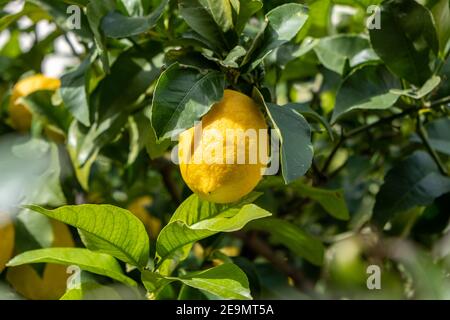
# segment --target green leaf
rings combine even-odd
[[[332,0],[318,0],[313,2],[308,3],[309,13],[309,18],[305,26],[298,35],[297,39],[303,39],[306,35],[317,38],[323,37],[327,35],[329,30],[329,26],[331,23],[331,17],[333,6]]]
[[[276,105],[271,103],[265,103],[260,92],[256,90],[254,95],[259,102],[265,106],[281,144],[281,148],[280,153],[283,178],[286,184],[290,183],[305,174],[311,166],[313,157],[313,147],[311,141],[311,133],[309,125],[302,115],[293,109]]]
[[[224,299],[230,299],[245,300],[252,299],[250,293],[248,279],[244,272],[234,264],[230,263],[226,263],[203,271],[201,271],[184,275],[176,279],[189,286],[215,295]]]
[[[332,117],[332,123],[336,122],[337,120],[355,110],[361,109],[368,110],[380,110],[387,109],[394,105],[401,95],[392,90],[401,88],[401,85],[397,78],[394,76],[382,66],[374,66],[370,65],[357,70],[348,76],[341,85],[338,91]]]
[[[203,6],[200,2],[200,0],[179,0],[179,10],[182,17],[187,24],[199,35],[203,38],[217,51],[223,51],[227,46],[227,42],[220,26],[215,21],[207,7]],[[218,0],[214,2],[219,2],[219,6],[222,0]]]
[[[94,143],[95,135],[95,131],[90,130],[86,133],[79,122],[73,120],[68,132],[67,145],[67,149],[78,181],[84,190],[89,190],[89,181],[90,171],[93,164],[94,163],[99,151],[99,147]]]
[[[323,245],[319,240],[303,231],[301,228],[287,221],[276,218],[267,218],[253,221],[248,225],[246,229],[253,230],[258,230],[268,232],[271,236],[271,241],[277,244],[281,244],[289,249],[295,254],[318,266],[322,265],[324,257],[324,252],[325,250]]]
[[[403,90],[397,90],[395,89],[390,91],[393,93],[410,97],[414,99],[418,100],[423,98],[432,92],[438,87],[441,82],[441,78],[439,76],[433,75],[431,78],[426,81],[422,87],[418,88],[414,88]]]
[[[88,22],[91,29],[94,35],[95,43],[97,49],[100,55],[102,63],[103,68],[107,74],[109,72],[109,58],[107,53],[106,42],[104,35],[101,29],[101,22],[104,16],[111,11],[115,9],[115,2],[112,0],[107,0],[105,1],[92,1],[87,5],[86,12]]]
[[[202,200],[194,194],[184,201],[175,212],[169,223],[161,231],[157,240],[157,255],[163,260],[169,257],[176,251],[192,243],[220,232],[233,232],[241,229],[250,221],[272,215],[254,204],[250,204],[245,201],[232,205],[223,205],[215,204]]]
[[[153,28],[161,17],[169,1],[170,0],[163,0],[160,4],[152,13],[147,16],[143,17],[129,17],[125,16],[118,12],[111,12],[106,15],[103,19],[101,23],[101,28],[104,33],[107,37],[116,38],[123,38],[135,36],[139,35],[148,31]]]
[[[70,113],[61,105],[57,106],[52,104],[52,97],[54,93],[53,91],[42,90],[34,92],[27,96],[20,99],[21,102],[29,107],[32,111],[34,115],[42,119],[44,123],[49,123],[55,125],[63,131],[67,131],[72,120]]]
[[[214,295],[220,298],[227,299],[247,300],[252,298],[250,294],[248,279],[245,273],[237,266],[231,263],[225,263],[223,264],[206,270],[190,273],[177,277],[164,277],[157,273],[146,271],[142,274],[142,280],[147,290],[155,295],[157,295],[166,286],[174,281],[180,281],[186,285],[206,292]]]
[[[373,211],[373,218],[380,226],[384,226],[384,224],[396,214],[418,206],[428,206],[438,197],[450,191],[450,178],[444,176],[440,174],[436,164],[428,154],[422,151],[418,151],[396,165],[388,172],[380,189],[376,197],[376,202]]]
[[[156,134],[159,139],[169,138],[173,134],[194,126],[195,122],[208,112],[214,104],[222,99],[225,86],[225,79],[223,74],[219,72],[210,70],[204,72],[194,68],[181,66],[177,63],[172,65],[162,73],[156,85],[152,105],[152,124]]]
[[[16,252],[22,252],[31,250],[51,247],[54,240],[54,235],[52,225],[50,219],[38,213],[28,210],[23,210],[16,216],[15,227],[15,241],[14,246]]]
[[[86,271],[105,276],[129,285],[136,286],[136,282],[123,274],[119,264],[112,256],[105,254],[91,251],[87,249],[79,248],[46,248],[25,252],[13,258],[8,264],[9,267],[33,263],[52,263],[66,265],[66,266],[75,265]]]
[[[237,20],[235,25],[235,29],[238,35],[241,34],[245,27],[245,26],[249,19],[263,7],[263,3],[259,0],[240,0],[240,6],[238,15]]]
[[[250,71],[263,61],[263,60],[272,50],[277,48],[293,39],[305,24],[308,18],[308,11],[306,7],[302,5],[294,3],[288,3],[275,8],[266,15],[266,26],[255,39],[245,58],[244,57],[243,65],[250,63],[249,70]]]
[[[429,0],[431,7],[430,9],[433,16],[436,27],[437,34],[439,41],[439,46],[441,55],[445,57],[445,50],[448,42],[450,38],[450,9],[448,0]]]
[[[237,62],[237,60],[241,58],[245,55],[247,51],[243,47],[238,45],[229,52],[229,53],[222,62],[221,64],[226,67],[238,68],[239,66]]]
[[[230,0],[199,0],[199,2],[204,8],[208,10],[210,14],[213,18],[216,24],[220,27],[222,32],[226,32],[233,28],[233,24],[232,7]]]
[[[380,20],[381,28],[369,30],[371,42],[375,51],[393,73],[415,85],[420,86],[430,78],[433,72],[434,58],[436,57],[439,47],[437,36],[432,17],[430,13],[426,8],[414,1],[405,1],[395,0],[385,2],[381,7]]]
[[[60,93],[65,106],[77,120],[86,126],[90,126],[90,117],[88,93],[88,86],[90,71],[89,73],[90,66],[92,62],[90,58],[83,61],[78,67],[65,73],[61,78],[61,84]]]
[[[142,15],[144,11],[143,5],[143,1],[141,0],[119,0],[118,3],[119,8],[123,10],[125,12],[130,16]]]
[[[17,201],[14,205],[30,203],[35,203],[40,205],[57,206],[63,205],[67,202],[60,183],[60,176],[61,172],[60,159],[58,148],[54,143],[50,143],[44,140],[34,138],[28,141],[16,144],[11,147],[12,154],[7,151],[2,151],[2,161],[0,161],[0,172],[2,172],[2,180],[7,189],[2,192],[13,195],[13,201]]]
[[[318,122],[324,126],[331,140],[334,140],[334,135],[331,127],[329,123],[326,119],[311,108],[308,104],[302,103],[289,103],[283,106],[284,107],[290,108],[292,109],[299,113],[307,119],[310,119]]]
[[[164,140],[158,143],[156,135],[151,125],[151,111],[149,107],[143,111],[138,113],[134,116],[138,129],[139,139],[139,143],[145,147],[147,152],[151,159],[155,159],[162,156],[166,151],[170,147],[171,143],[170,139]]]
[[[61,1],[49,0],[27,0],[26,3],[32,3],[36,5],[41,9],[46,11],[50,17],[45,17],[46,20],[52,20],[61,29],[66,32],[73,32],[82,39],[86,41],[90,41],[92,37],[92,33],[90,31],[88,27],[88,22],[86,21],[86,17],[83,10],[80,10],[81,15],[80,18],[81,19],[80,28],[73,28],[72,19],[69,19],[70,15],[67,10],[71,3]],[[78,1],[76,4],[79,5]]]
[[[54,210],[48,210],[38,206],[32,205],[26,207],[32,210],[38,212],[47,216],[78,228],[83,242],[88,249],[109,254],[123,261],[135,266],[142,267],[146,267],[149,257],[149,240],[144,226],[138,218],[127,210],[110,205],[96,205],[84,204],[86,205],[64,206]]]
[[[427,133],[428,139],[433,149],[437,151],[450,156],[450,139],[449,141],[450,133],[450,119],[446,118],[441,118],[443,119],[438,119],[433,121],[429,123],[425,126]],[[415,135],[412,140],[419,143],[422,143],[419,137]]]
[[[347,73],[349,69],[353,68],[361,64],[379,60],[378,57],[370,46],[369,40],[365,37],[360,35],[356,35],[342,34],[344,35],[339,35],[322,38],[314,48],[315,51],[320,61],[325,67],[342,75]]]
[[[319,203],[323,208],[326,211],[332,216],[338,219],[343,220],[349,220],[349,212],[345,201],[343,189],[337,190],[332,190],[316,188],[298,183],[295,188],[302,196],[310,198],[315,201]]]

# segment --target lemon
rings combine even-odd
[[[220,102],[215,104],[203,118],[200,124],[181,133],[180,135],[178,152],[182,177],[191,190],[205,200],[217,203],[230,203],[238,200],[252,191],[260,181],[266,165],[267,149],[267,139],[260,139],[260,131],[267,133],[267,124],[257,104],[247,96],[234,90],[225,90],[223,98]]]
[[[9,216],[0,212],[0,273],[2,272],[6,264],[10,259],[13,253],[15,236],[15,230],[13,225]]]
[[[23,79],[17,82],[13,88],[9,105],[9,112],[12,125],[18,132],[26,132],[30,129],[32,120],[32,114],[30,110],[27,106],[19,102],[20,98],[25,97],[39,90],[57,90],[60,86],[60,81],[59,79],[47,77],[41,74],[37,74]]]
[[[15,290],[27,299],[38,300],[54,300],[58,299],[65,293],[68,276],[67,267],[59,264],[46,264],[42,277],[38,273],[31,265],[24,265],[8,268],[6,278]],[[69,229],[65,224],[51,219],[54,236],[52,247],[74,247],[75,244]]]

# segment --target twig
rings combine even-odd
[[[434,149],[433,149],[427,136],[427,133],[422,124],[420,117],[418,115],[417,120],[417,132],[421,140],[428,152],[431,156],[435,162],[438,167],[440,172],[444,175],[448,175],[447,171],[440,157]]]
[[[79,57],[80,55],[77,51],[75,47],[66,33],[64,33],[63,36],[65,40],[69,46],[74,56]]]
[[[330,154],[326,160],[322,169],[322,173],[325,174],[338,150],[347,139],[354,137],[371,129],[378,126],[383,124],[390,123],[397,118],[401,118],[412,113],[417,112],[417,108],[409,108],[401,112],[379,120],[373,123],[365,125],[350,131],[347,133],[342,133],[339,140],[332,150]]]
[[[431,102],[426,104],[425,106],[431,108],[445,104],[449,104],[450,102],[450,96],[448,96]]]
[[[366,131],[383,124],[390,123],[394,120],[400,118],[417,111],[417,109],[413,108],[409,108],[400,113],[395,114],[385,118],[383,118],[373,123],[366,125],[360,127],[350,131],[349,132],[345,134],[345,139],[350,138],[355,136]]]
[[[346,139],[346,138],[342,133],[337,143],[336,144],[333,148],[330,154],[326,160],[321,170],[322,174],[325,174],[329,167],[337,152],[342,145]]]

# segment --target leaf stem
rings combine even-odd
[[[447,170],[446,170],[444,165],[440,157],[437,153],[432,147],[428,138],[427,133],[423,126],[420,116],[417,116],[417,133],[428,152],[435,162],[439,169],[439,170],[443,175],[448,176]]]

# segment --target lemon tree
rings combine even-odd
[[[307,298],[448,299],[449,244],[450,158],[450,63],[450,1],[313,0],[295,1],[264,0],[69,0],[26,0],[19,2],[0,1],[0,219],[0,296],[33,299],[301,299]]]

